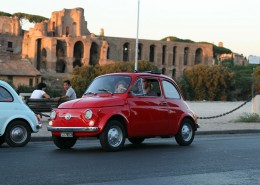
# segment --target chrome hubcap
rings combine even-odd
[[[123,138],[123,134],[121,128],[117,126],[115,126],[111,128],[110,129],[108,132],[108,142],[111,146],[116,147],[118,147],[121,143]]]
[[[15,127],[11,130],[10,139],[15,143],[22,143],[26,140],[27,136],[27,132],[25,128],[23,127],[17,127],[19,126]]]
[[[191,126],[188,124],[184,124],[182,128],[182,136],[185,141],[189,141],[192,137],[193,132]]]

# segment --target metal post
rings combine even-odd
[[[255,68],[253,68],[252,79],[252,98],[254,98],[254,74]]]
[[[140,0],[138,0],[138,8],[137,23],[137,31],[136,40],[136,44],[135,59],[135,67],[134,71],[137,72],[138,70],[138,41],[139,27],[139,12]]]

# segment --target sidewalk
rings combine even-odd
[[[210,119],[198,119],[198,123],[202,126],[198,130],[197,134],[223,134],[248,133],[260,133],[260,123],[247,123],[235,122],[235,120],[245,113],[251,113],[252,108],[252,104],[253,103],[249,102],[247,104],[235,111],[227,115],[221,117]],[[191,109],[200,117],[206,117],[220,115],[224,113],[228,112],[236,108],[244,103],[243,101],[235,102],[213,102],[201,101],[199,102],[187,102]]]
[[[249,103],[237,110],[232,113],[222,117],[211,119],[199,119],[198,122],[200,125],[200,127],[196,133],[196,135],[223,134],[231,134],[254,133],[260,133],[260,123],[242,123],[234,122],[234,120],[244,113],[251,113],[251,107],[252,105],[250,101]],[[190,107],[198,116],[203,117],[219,115],[229,111],[237,107],[244,102],[187,102]],[[51,140],[51,133],[47,129],[48,122],[48,118],[44,117],[42,118],[43,124],[43,128],[37,133],[32,133],[32,141],[47,141]]]

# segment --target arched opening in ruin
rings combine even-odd
[[[166,68],[162,68],[162,74],[165,74],[166,72]]]
[[[66,61],[64,59],[60,59],[56,61],[56,72],[59,73],[64,73],[66,68]]]
[[[166,64],[165,63],[166,55],[166,45],[163,45],[162,50],[162,65]]]
[[[75,37],[76,35],[76,26],[77,26],[76,22],[73,22],[72,27],[72,36]]]
[[[68,37],[70,33],[69,28],[69,26],[66,26],[66,37]]]
[[[61,40],[57,40],[56,51],[56,59],[57,57],[56,64],[56,72],[59,73],[64,73],[66,68],[66,63],[65,59],[66,55],[66,42]]]
[[[195,65],[198,64],[202,63],[202,54],[203,52],[201,48],[198,48],[195,53]]]
[[[173,52],[172,65],[175,65],[176,61],[177,53],[177,46],[174,46],[173,48]]]
[[[187,65],[188,63],[188,61],[189,49],[190,48],[186,47],[184,49],[184,65]]]
[[[172,78],[175,79],[176,77],[176,71],[175,67],[172,71]]]
[[[150,62],[154,62],[155,56],[155,45],[150,45],[149,59]]]
[[[108,47],[107,50],[107,57],[106,55],[107,59],[110,59],[110,47]]]
[[[142,52],[143,44],[139,43],[138,46],[138,60],[142,60]]]
[[[81,67],[82,65],[82,61],[81,61],[84,55],[84,46],[82,42],[81,41],[77,41],[74,46],[74,50],[73,55],[74,58],[73,67],[74,68],[77,66]]]
[[[54,37],[56,34],[56,23],[54,22],[52,22],[52,31]]]
[[[94,42],[93,41],[90,49],[90,60],[89,64],[95,66],[97,64],[98,64],[99,57],[98,56],[98,45]]]
[[[41,69],[41,49],[42,39],[37,39],[36,42],[37,47],[36,52],[36,69],[39,70]]]
[[[129,61],[129,43],[125,43],[123,46],[123,61]]]
[[[47,65],[47,51],[44,47],[41,52],[41,69],[45,69],[46,71]]]

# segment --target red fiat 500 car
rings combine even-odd
[[[86,90],[82,98],[66,102],[62,104],[51,112],[51,120],[47,129],[52,132],[53,141],[58,148],[65,149],[73,147],[79,137],[98,137],[100,141],[102,148],[108,151],[117,151],[123,148],[126,137],[132,144],[140,144],[147,138],[162,136],[162,138],[175,136],[177,143],[184,146],[192,143],[196,131],[198,127],[196,116],[183,99],[180,90],[175,82],[170,78],[164,75],[148,73],[116,73],[99,76],[95,79]]]

